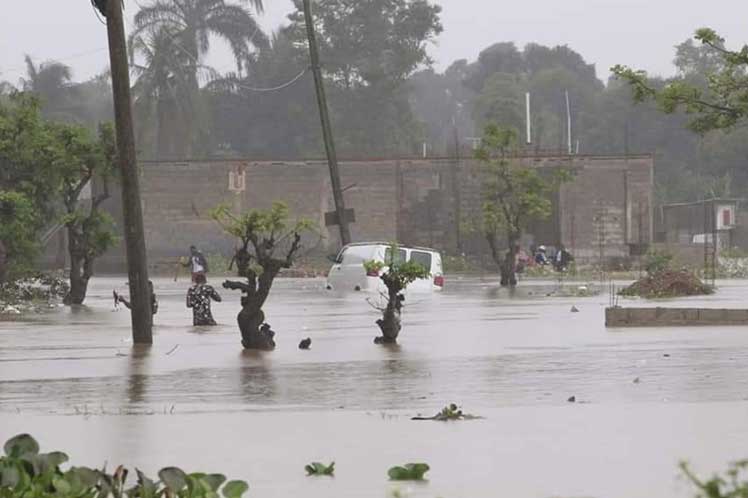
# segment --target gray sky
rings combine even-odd
[[[482,48],[499,41],[513,41],[520,46],[532,41],[547,45],[566,44],[597,65],[599,77],[607,78],[608,68],[616,62],[633,65],[661,75],[672,74],[673,46],[689,37],[696,28],[707,25],[721,33],[732,47],[748,43],[748,0],[540,0],[504,2],[497,0],[437,0],[443,7],[442,20],[445,30],[431,51],[440,70],[459,58],[474,59]],[[0,22],[0,79],[16,83],[24,73],[23,55],[29,53],[35,60],[58,59],[73,67],[75,80],[82,80],[105,68],[107,64],[105,28],[96,18],[88,0],[2,0],[3,12]],[[269,31],[283,22],[292,5],[291,0],[266,0],[266,13],[259,20]],[[217,44],[209,62],[221,70],[233,69],[225,48]],[[132,0],[126,0],[128,18],[137,10],[137,3]]]

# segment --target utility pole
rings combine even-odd
[[[96,0],[96,6],[103,9],[107,24],[115,118],[117,154],[121,179],[126,249],[131,305],[131,316],[133,339],[133,344],[152,344],[152,318],[142,213],[132,118],[129,70],[125,39],[122,0],[103,0]]]
[[[303,0],[305,19],[311,62],[311,68],[313,73],[324,141],[330,172],[332,189],[342,245],[350,244],[351,240],[341,184],[336,152],[334,143],[321,70],[319,62],[319,56],[310,4],[311,0]]]

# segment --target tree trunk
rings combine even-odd
[[[273,350],[276,345],[274,338],[275,333],[265,321],[265,316],[262,307],[268,296],[272,283],[277,271],[268,268],[257,278],[253,276],[248,279],[248,284],[226,281],[223,287],[231,289],[240,289],[246,294],[241,297],[242,309],[237,316],[237,320],[242,337],[242,344],[245,349],[268,350]]]
[[[254,300],[243,296],[242,301],[243,306],[237,317],[238,324],[242,335],[242,345],[245,349],[266,350],[273,350],[276,344],[273,338],[275,334],[270,328],[269,324],[264,323],[265,319],[264,312],[259,308]]]
[[[71,252],[70,289],[62,302],[66,305],[81,305],[85,300],[87,292],[87,288],[90,277],[84,269],[83,259]]]
[[[2,241],[0,241],[0,283],[4,283],[7,271],[7,252],[5,247]]]
[[[382,332],[382,336],[376,337],[374,341],[377,344],[395,344],[401,328],[401,315],[403,296],[400,295],[398,291],[388,290],[388,302],[387,306],[383,312],[383,317],[376,322]]]
[[[517,285],[516,272],[516,265],[517,245],[518,237],[509,237],[509,248],[506,253],[503,261],[499,262],[500,274],[500,284],[504,287],[509,286],[513,287]]]

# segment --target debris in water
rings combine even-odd
[[[576,306],[572,306],[570,311],[573,313],[578,313],[579,311],[579,310]]]
[[[567,402],[571,403],[575,403],[576,401],[576,397],[574,396],[572,396],[567,399]]]
[[[299,343],[299,349],[306,350],[310,349],[311,343],[311,338],[306,338]]]
[[[423,417],[419,416],[410,418],[412,420],[416,420],[420,421],[427,420],[441,421],[464,420],[471,420],[483,418],[465,413],[455,404],[453,403],[447,406],[446,406],[437,414],[431,417]]]
[[[663,354],[663,357],[668,358],[670,357],[670,354]]]
[[[636,377],[633,381],[634,384],[636,384],[640,383],[640,378],[638,377]]]

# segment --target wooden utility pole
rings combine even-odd
[[[134,344],[152,344],[152,318],[142,213],[132,118],[129,70],[123,18],[123,0],[105,0],[104,12],[107,21],[107,25],[114,104],[117,151],[117,157],[121,179],[124,220],[124,226],[131,306],[131,316],[133,339]],[[97,6],[101,4],[101,0],[97,0]]]
[[[319,62],[319,56],[310,4],[311,0],[303,0],[303,3],[312,69],[320,115],[324,141],[330,172],[332,189],[342,245],[350,244],[351,240],[342,189],[336,153],[329,115],[321,70]]]

